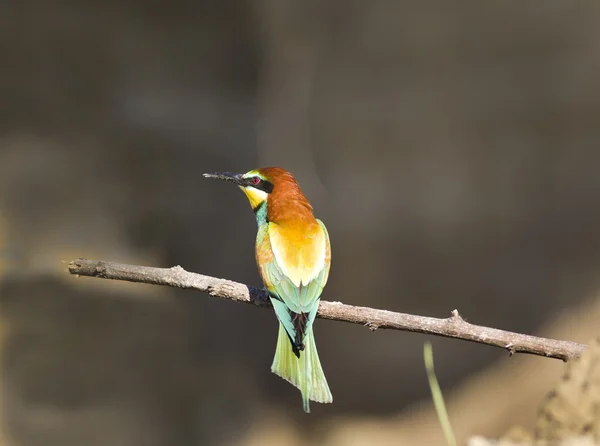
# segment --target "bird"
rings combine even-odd
[[[320,361],[314,338],[313,325],[319,305],[322,291],[328,279],[331,261],[331,250],[328,232],[323,222],[315,217],[311,205],[291,173],[281,167],[264,167],[241,174],[226,172],[205,173],[203,177],[227,181],[236,184],[245,194],[255,215],[258,227],[255,249],[256,261],[259,272],[279,322],[277,345],[271,368],[273,373],[286,380],[301,391],[304,412],[310,413],[310,401],[332,404],[333,398]]]

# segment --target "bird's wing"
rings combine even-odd
[[[297,330],[301,331],[303,335],[313,322],[318,306],[319,299],[328,277],[330,262],[330,249],[328,233],[320,220],[319,225],[304,234],[304,238],[296,234],[285,233],[275,223],[266,223],[260,227],[257,239],[256,252],[257,262],[262,279],[272,297],[272,301],[278,318],[281,322],[292,339],[297,339]],[[289,311],[298,314],[308,314],[303,323]]]
[[[330,241],[329,237],[328,232],[323,222],[318,218],[317,221],[322,229],[325,237],[325,256],[324,260],[325,268],[325,274],[322,280],[322,286],[324,287],[328,279],[329,272],[331,263],[331,252]]]

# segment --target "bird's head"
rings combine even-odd
[[[248,198],[251,206],[254,210],[267,201],[269,196],[284,177],[294,178],[288,172],[281,168],[273,167],[267,168],[255,169],[243,174],[239,174],[224,172],[205,173],[203,177],[218,179],[231,182],[239,186]]]
[[[299,185],[291,174],[284,169],[277,167],[267,167],[249,171],[243,174],[224,172],[205,173],[203,177],[218,179],[234,183],[240,187],[248,199],[252,208],[256,213],[259,208],[264,208],[263,204],[268,204],[270,220],[285,218],[286,214],[290,214],[293,209],[301,208],[312,214],[312,208],[301,191]]]

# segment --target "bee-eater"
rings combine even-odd
[[[304,411],[310,413],[309,400],[324,403],[332,403],[332,396],[321,365],[314,340],[313,324],[319,305],[321,293],[328,279],[331,258],[329,237],[325,225],[314,216],[312,207],[293,176],[283,168],[269,167],[250,171],[244,174],[238,174],[217,172],[204,174],[205,177],[229,181],[239,186],[247,197],[256,217],[258,228],[255,251],[259,273],[268,292],[279,323],[278,341],[271,371],[295,386],[301,391]]]

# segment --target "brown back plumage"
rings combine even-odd
[[[275,186],[268,199],[268,220],[280,224],[290,223],[294,221],[301,222],[305,224],[317,223],[313,213],[313,208],[301,190],[299,185],[291,173],[282,168],[276,167],[258,168],[258,172]]]

